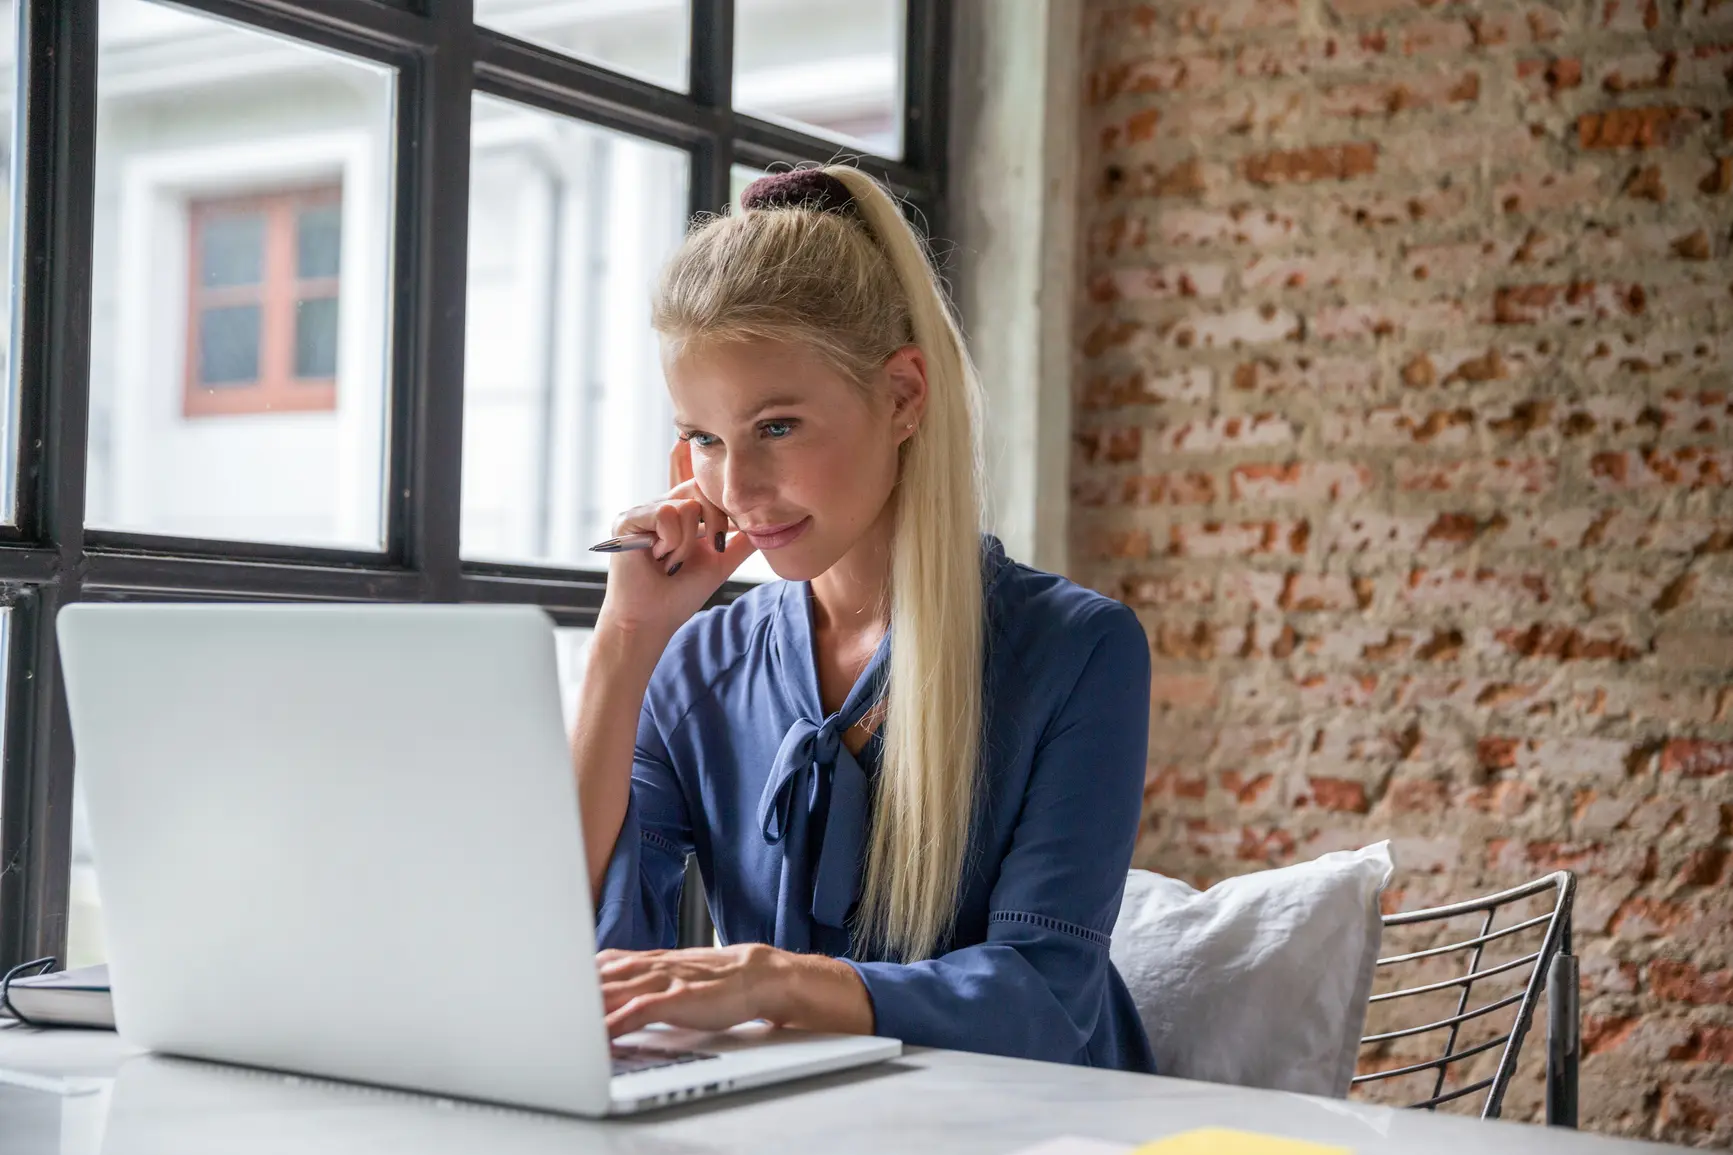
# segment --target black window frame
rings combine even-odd
[[[385,546],[379,553],[88,529],[85,515],[98,51],[98,0],[18,0],[13,253],[13,368],[19,388],[15,524],[0,527],[0,603],[10,610],[0,794],[0,971],[28,958],[65,953],[72,843],[73,747],[53,628],[57,609],[70,602],[238,599],[537,604],[564,626],[593,626],[604,588],[601,572],[464,561],[459,552],[471,97],[477,91],[680,148],[690,155],[690,215],[718,210],[729,201],[730,167],[823,162],[848,150],[833,141],[732,109],[734,0],[691,0],[688,92],[672,91],[474,24],[472,0],[177,0],[177,6],[396,68],[388,477]],[[902,197],[932,237],[944,235],[952,0],[906,0],[901,159],[850,154]],[[717,597],[725,601],[749,586],[732,582]]]

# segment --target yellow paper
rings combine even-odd
[[[1206,1128],[1186,1132],[1139,1146],[1129,1155],[1353,1155],[1349,1148],[1330,1146],[1286,1138],[1220,1128]]]

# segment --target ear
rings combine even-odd
[[[887,388],[892,404],[891,416],[896,438],[899,443],[911,436],[923,417],[928,395],[927,375],[924,354],[918,346],[909,345],[895,351],[887,360],[884,367]]]

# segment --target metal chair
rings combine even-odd
[[[1460,987],[1454,1014],[1434,1022],[1364,1036],[1362,1047],[1442,1031],[1448,1032],[1439,1058],[1354,1077],[1355,1086],[1435,1070],[1431,1096],[1407,1106],[1427,1109],[1486,1090],[1481,1118],[1497,1119],[1544,984],[1547,1004],[1546,1123],[1571,1129],[1577,1126],[1577,1082],[1580,1042],[1578,963],[1571,946],[1571,915],[1576,879],[1571,871],[1559,871],[1518,887],[1462,903],[1385,916],[1386,929],[1484,914],[1478,934],[1466,940],[1377,960],[1379,969],[1470,951],[1467,973],[1451,979],[1375,994],[1369,1001],[1375,1005]],[[1497,1068],[1490,1077],[1446,1091],[1444,1087],[1449,1065],[1502,1046]],[[1464,1024],[1516,1004],[1515,1021],[1506,1034],[1456,1049]],[[1519,972],[1532,967],[1521,990],[1470,1010],[1469,1003],[1474,984],[1495,975]],[[1487,944],[1527,931],[1541,933],[1540,948],[1520,957],[1481,967]],[[1500,909],[1550,891],[1556,892],[1549,912],[1495,930],[1493,925]]]

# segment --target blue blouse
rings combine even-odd
[[[954,929],[931,959],[912,963],[864,956],[848,925],[859,896],[881,740],[874,736],[855,759],[840,739],[874,701],[886,672],[890,638],[885,638],[839,712],[826,716],[819,702],[809,583],[771,582],[694,617],[675,635],[653,674],[640,716],[628,810],[597,901],[597,942],[602,948],[655,949],[674,946],[684,859],[694,850],[722,942],[760,941],[796,952],[820,952],[850,962],[870,995],[877,1033],[912,1044],[1153,1072],[1154,1057],[1128,991],[1107,951],[1140,822],[1147,744],[1150,674],[1146,635],[1130,609],[1059,577],[1009,561],[997,540],[987,536],[983,549],[986,623],[981,777]]]

